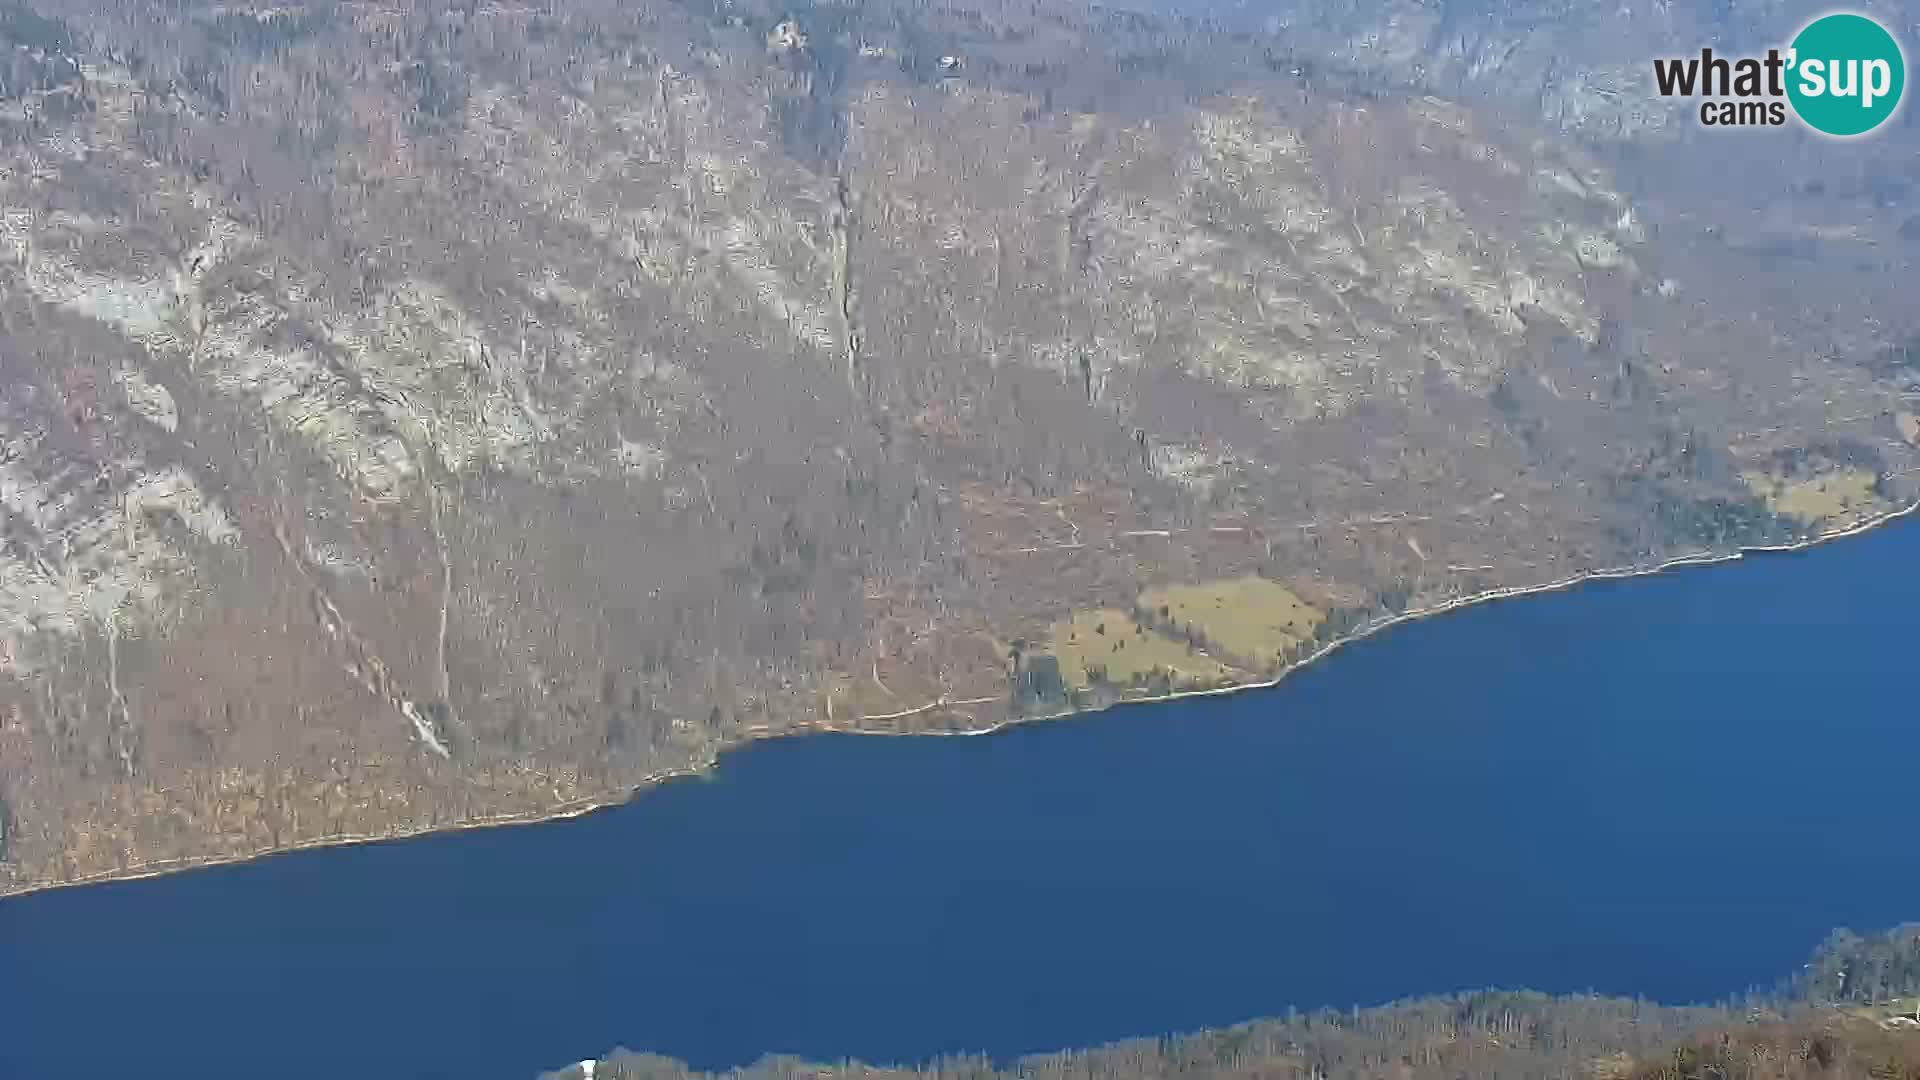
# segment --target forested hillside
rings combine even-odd
[[[591,0],[246,3],[31,0],[0,5],[0,893],[437,828],[544,817],[608,802],[749,739],[827,729],[892,733],[971,730],[1172,692],[1263,683],[1342,637],[1408,610],[1749,545],[1795,543],[1879,519],[1920,496],[1911,287],[1920,241],[1911,123],[1841,146],[1793,128],[1713,140],[1621,90],[1645,49],[1786,32],[1810,4],[1625,3],[1604,16],[1569,2],[1284,4],[1249,22],[1045,1]],[[1908,5],[1878,5],[1893,26],[1914,29]]]
[[[1097,1049],[1031,1057],[998,1065],[985,1059],[952,1059],[917,1068],[886,1068],[847,1063],[825,1066],[776,1057],[722,1075],[738,1080],[807,1080],[828,1076],[938,1080],[1124,1080],[1172,1076],[1234,1080],[1385,1078],[1406,1080],[1591,1078],[1597,1080],[1910,1080],[1920,1076],[1920,1022],[1913,1021],[1920,996],[1920,924],[1864,937],[1842,930],[1819,949],[1804,970],[1775,987],[1723,1005],[1681,1008],[1613,998],[1492,992],[1422,999],[1376,1008],[1289,1016],[1177,1038],[1140,1040]],[[669,1059],[620,1051],[599,1061],[551,1074],[547,1080],[686,1080],[706,1076]]]

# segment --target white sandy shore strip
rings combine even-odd
[[[1737,561],[1753,554],[1799,551],[1866,532],[1920,510],[1920,501],[1905,507],[1787,545],[1743,547],[1730,552],[1679,556],[1652,566],[1591,571],[1536,586],[1500,588],[1458,598],[1363,625],[1345,637],[1335,640],[1266,681],[1120,700],[1095,708],[1005,720],[972,728],[931,732],[869,731],[820,720],[761,732],[718,747],[713,754],[692,764],[647,775],[632,785],[601,795],[573,801],[533,813],[476,818],[461,822],[376,834],[344,834],[312,839],[245,854],[225,854],[153,861],[63,881],[35,883],[0,898],[110,881],[138,880],[186,870],[228,864],[311,849],[394,841],[443,832],[523,825],[574,818],[627,803],[651,787],[673,779],[704,774],[713,768],[721,754],[763,739],[825,733],[888,737],[986,736],[1019,725],[1093,714],[1113,708],[1241,693],[1274,687],[1296,672],[1347,645],[1403,623],[1436,616],[1473,605],[1571,589],[1587,582],[1648,576],[1680,568]],[[938,699],[913,709],[862,718],[862,722],[898,719],[961,706],[1002,700],[994,697],[959,700]]]

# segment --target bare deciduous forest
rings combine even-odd
[[[742,1080],[784,1080],[833,1076],[942,1080],[1082,1080],[1178,1076],[1228,1078],[1488,1078],[1492,1080],[1582,1077],[1603,1080],[1907,1080],[1920,1075],[1920,1023],[1913,1020],[1920,1001],[1920,927],[1909,926],[1865,937],[1841,930],[1817,951],[1806,968],[1780,985],[1719,1006],[1677,1007],[1613,998],[1497,992],[1426,998],[1376,1008],[1294,1015],[1181,1037],[1139,1040],[1096,1049],[1030,1057],[1002,1067],[983,1059],[952,1059],[917,1068],[886,1068],[847,1063],[825,1066],[774,1057],[724,1075]],[[670,1059],[619,1051],[595,1063],[594,1080],[686,1080],[701,1075]],[[588,1071],[578,1066],[550,1075],[550,1080],[576,1080]]]
[[[234,4],[32,0],[0,7],[0,893],[191,866],[290,848],[553,815],[604,803],[750,739],[819,730],[965,731],[1123,700],[1261,682],[1359,628],[1459,599],[1748,545],[1798,542],[1873,521],[1912,502],[1920,458],[1910,285],[1920,226],[1911,174],[1915,113],[1843,153],[1797,129],[1707,140],[1645,91],[1639,64],[1677,41],[1766,39],[1808,5],[1622,4],[1273,4],[1265,19],[1203,18],[1057,2],[577,0]],[[1910,31],[1908,6],[1877,5]]]

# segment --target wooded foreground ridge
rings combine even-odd
[[[828,1076],[894,1080],[1121,1080],[1176,1076],[1215,1080],[1383,1078],[1398,1080],[1566,1080],[1914,1080],[1920,1068],[1920,924],[1862,937],[1842,930],[1820,948],[1806,967],[1779,985],[1718,1006],[1676,1007],[1618,998],[1489,992],[1418,999],[1375,1008],[1298,1014],[1185,1036],[1130,1041],[1096,1049],[1035,1056],[999,1066],[983,1058],[954,1058],[921,1067],[891,1068],[844,1062],[828,1066],[777,1056],[725,1074],[697,1073],[670,1059],[618,1050],[593,1064],[593,1080],[683,1080],[723,1076],[736,1080],[814,1080]],[[580,1080],[587,1070],[578,1066],[546,1075],[545,1080]]]

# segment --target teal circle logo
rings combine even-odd
[[[1820,17],[1803,28],[1790,44],[1787,95],[1798,117],[1812,129],[1831,136],[1846,137],[1864,134],[1878,127],[1896,112],[1904,90],[1905,64],[1901,47],[1891,34],[1875,20],[1857,14],[1839,13]]]

